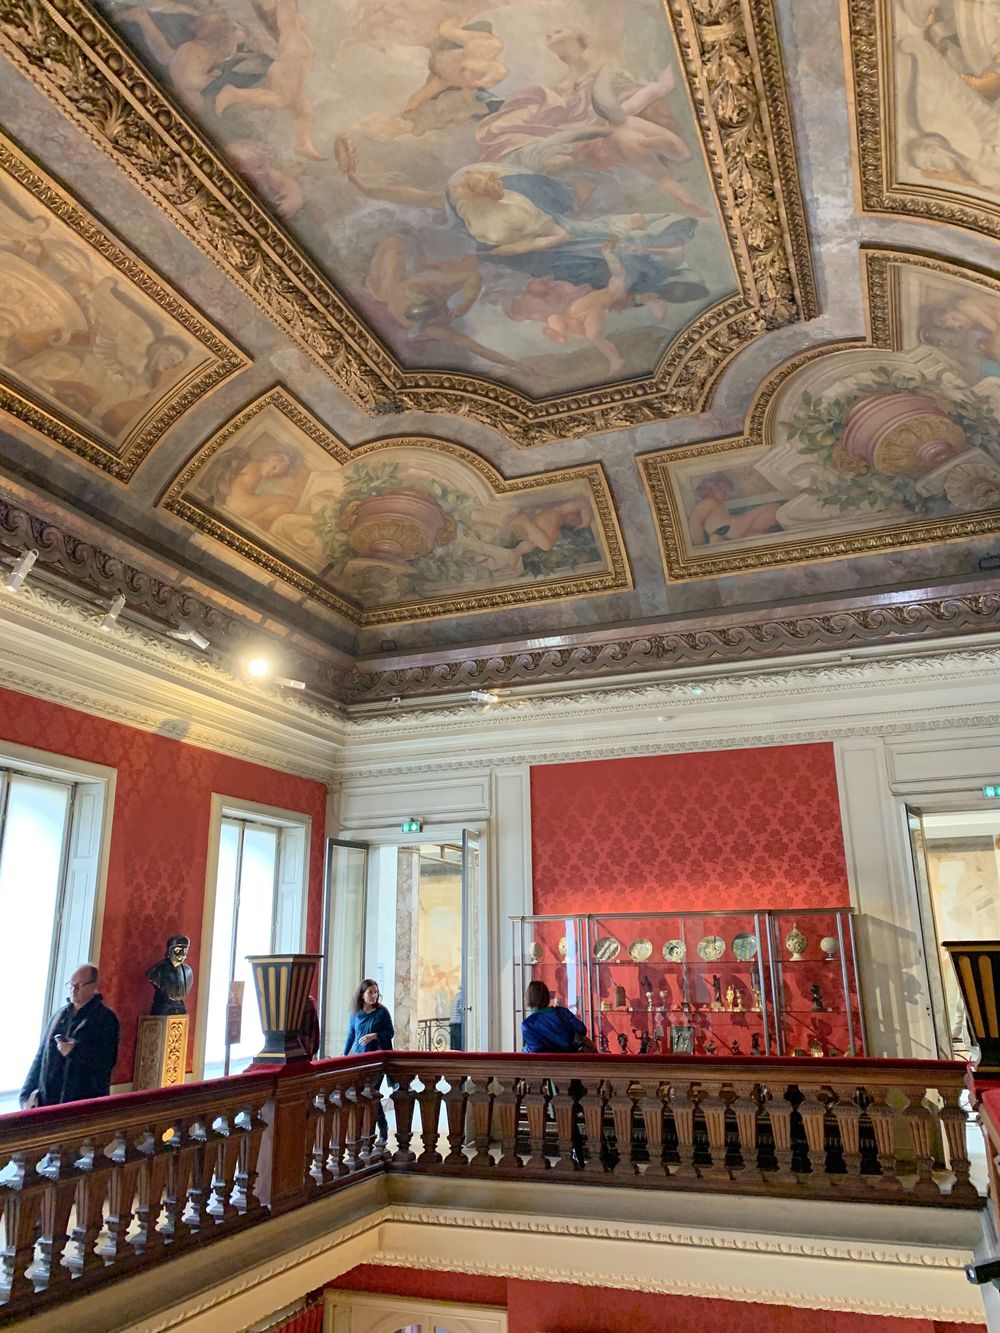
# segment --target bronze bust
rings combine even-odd
[[[186,1014],[185,998],[193,986],[193,970],[186,962],[190,941],[188,936],[176,935],[168,939],[164,958],[152,966],[145,974],[155,989],[151,1010],[151,1015],[169,1015]]]

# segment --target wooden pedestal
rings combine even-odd
[[[188,1014],[156,1016],[149,1015],[139,1018],[135,1058],[133,1084],[134,1090],[148,1089],[183,1084],[184,1080],[188,1040]]]

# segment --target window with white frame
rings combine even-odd
[[[202,952],[202,975],[208,977],[208,1002],[204,1009],[203,1076],[211,1079],[247,1069],[264,1043],[247,955],[299,951],[304,946],[310,822],[306,817],[253,805],[237,804],[214,798],[215,859],[206,896],[206,935]]]
[[[66,1001],[65,983],[73,971],[96,954],[97,917],[102,885],[102,857],[112,771],[93,769],[101,777],[30,761],[22,756],[0,757],[0,917],[9,946],[0,975],[0,1012],[18,1019],[6,1022],[0,1044],[0,1111],[16,1109],[18,1094],[50,1016]]]

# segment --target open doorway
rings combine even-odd
[[[908,812],[926,941],[926,951],[939,1050],[943,1058],[969,1059],[970,1049],[964,1008],[951,960],[940,944],[945,940],[1000,940],[1000,808],[941,812]]]
[[[328,1055],[340,1054],[346,1026],[346,1000],[363,975],[374,979],[392,1016],[397,1049],[438,1050],[475,1048],[472,1019],[478,972],[479,848],[475,835],[467,831],[457,837],[377,845],[334,844],[338,873],[331,875],[327,956],[330,966],[327,1006]],[[357,977],[349,976],[347,940],[353,947]],[[358,932],[363,913],[363,946]],[[364,890],[358,890],[359,877],[364,876]]]

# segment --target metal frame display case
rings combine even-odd
[[[785,912],[759,910],[664,914],[593,914],[575,917],[520,917],[514,919],[515,1031],[519,1047],[524,988],[534,977],[545,981],[557,1002],[567,1005],[586,1023],[600,1051],[615,1054],[777,1055],[836,1056],[865,1053],[852,918],[849,909],[805,909]]]

